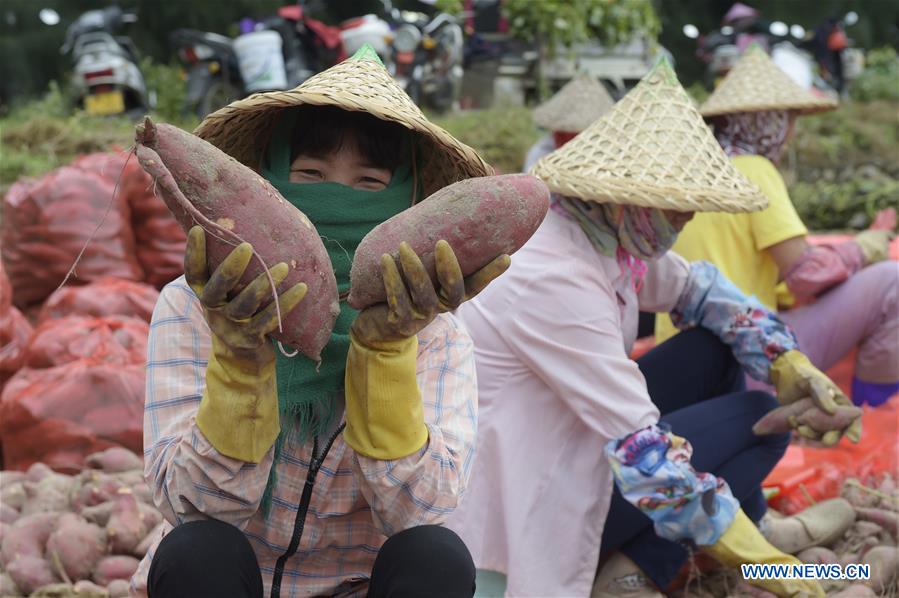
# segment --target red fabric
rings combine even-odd
[[[105,363],[99,358],[78,360],[48,369],[21,369],[7,384],[0,398],[0,436],[5,469],[25,470],[35,462],[43,462],[59,471],[73,473],[83,469],[85,456],[116,445],[125,447],[139,454],[142,450],[142,432],[145,374],[144,365],[124,365]]]
[[[92,358],[106,363],[124,365],[145,364],[146,360],[149,325],[144,320],[125,316],[113,316],[98,318],[79,316],[70,316],[46,321],[35,330],[25,353],[25,366],[36,369],[55,367],[84,358]]]
[[[114,183],[98,174],[75,167],[66,166],[53,171],[38,180],[15,182],[4,198],[2,228],[3,260],[13,288],[13,303],[21,308],[43,301],[61,282],[83,248],[84,252],[75,270],[74,284],[82,284],[104,276],[114,276],[129,280],[143,280],[143,272],[135,257],[135,244],[130,222],[130,209],[120,194],[113,198]],[[101,225],[90,243],[84,247],[97,225]]]
[[[829,50],[838,52],[847,48],[848,46],[848,39],[844,31],[839,28],[835,28],[828,37],[827,44]]]
[[[557,149],[563,146],[575,137],[579,133],[572,132],[554,131],[553,136],[554,142]]]
[[[113,278],[104,278],[85,286],[67,286],[55,292],[48,298],[40,312],[38,319],[39,323],[71,315],[78,315],[98,317],[116,315],[137,317],[149,323],[159,294],[155,288],[147,284]]]

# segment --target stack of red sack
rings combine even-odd
[[[3,253],[0,274],[0,441],[3,469],[26,469],[34,462],[44,462],[62,472],[81,471],[86,455],[114,446],[123,446],[141,454],[146,350],[149,321],[158,296],[158,289],[181,274],[186,237],[162,201],[154,195],[152,182],[133,157],[117,152],[87,155],[36,180],[23,180],[13,185],[4,198],[2,232]],[[58,288],[74,263],[73,274],[66,287]]]

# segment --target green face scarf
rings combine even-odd
[[[268,163],[262,173],[288,201],[303,212],[316,227],[328,252],[341,296],[349,291],[349,275],[355,250],[366,234],[379,224],[410,207],[413,195],[414,183],[408,164],[397,168],[386,188],[380,191],[359,190],[336,183],[293,183],[289,182],[291,142],[295,131],[296,115],[288,111],[281,117],[268,149]],[[283,355],[276,345],[276,376],[281,425],[281,432],[275,446],[275,459],[262,503],[263,513],[267,515],[270,509],[272,491],[276,482],[276,466],[285,442],[304,442],[312,436],[323,434],[333,423],[335,398],[343,392],[346,360],[349,347],[349,330],[357,312],[344,301],[340,302],[340,312],[328,343],[322,352],[321,365],[300,354],[290,357]]]

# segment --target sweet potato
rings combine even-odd
[[[877,594],[872,589],[865,585],[856,583],[848,586],[833,594],[829,594],[829,598],[877,598]]]
[[[130,582],[123,579],[117,579],[109,583],[106,588],[109,598],[128,598],[130,595]]]
[[[824,547],[817,546],[815,547],[807,548],[796,555],[798,559],[804,563],[811,564],[826,564],[837,563],[838,561],[837,555],[832,551]]]
[[[78,581],[74,584],[74,588],[78,595],[78,598],[108,598],[108,593],[107,589],[96,584],[88,580],[84,579]]]
[[[147,528],[141,515],[140,504],[130,491],[123,489],[114,497],[112,511],[106,528],[110,550],[115,554],[131,554],[147,533]]]
[[[808,410],[797,416],[796,420],[801,425],[807,425],[817,432],[823,432],[831,430],[842,430],[849,426],[853,421],[862,415],[862,409],[852,406],[838,406],[833,414],[829,414],[818,408],[813,408]]]
[[[104,557],[97,565],[92,575],[93,581],[104,586],[108,586],[111,581],[118,579],[129,580],[138,568],[139,562],[136,558],[129,556],[117,555]]]
[[[242,280],[244,285],[264,271],[260,259],[269,267],[282,261],[292,268],[281,288],[286,289],[301,281],[307,284],[308,292],[302,303],[282,320],[283,331],[271,335],[315,360],[319,359],[321,349],[327,344],[339,310],[336,281],[328,254],[315,228],[305,215],[284,199],[273,186],[257,174],[205,141],[176,127],[164,124],[154,125],[148,118],[136,130],[137,157],[142,167],[153,178],[156,190],[185,231],[196,223],[207,229],[207,252],[211,269],[216,267],[240,241],[252,243],[257,257],[251,261]]]
[[[24,505],[27,498],[27,494],[25,490],[23,481],[17,481],[3,486],[0,490],[0,503],[8,506],[14,509],[20,510]]]
[[[890,533],[894,539],[899,538],[899,513],[884,509],[856,507],[857,518],[875,523]]]
[[[32,482],[38,483],[44,478],[54,473],[50,467],[43,463],[38,462],[29,467],[26,473],[26,480]]]
[[[894,582],[896,577],[899,572],[899,551],[896,547],[878,546],[868,551],[862,558],[862,562],[870,565],[870,578],[867,583],[877,592],[886,592],[888,587]]]
[[[25,595],[29,595],[40,587],[58,582],[59,580],[46,560],[37,556],[22,555],[16,558],[6,566],[7,571],[14,582]]]
[[[23,594],[20,590],[7,572],[2,572],[0,575],[0,596],[6,597],[9,596],[19,596]]]
[[[89,455],[85,462],[88,467],[101,470],[108,473],[118,473],[143,468],[143,459],[131,451],[121,447],[112,447],[103,451]]]
[[[141,518],[147,530],[154,528],[163,521],[163,517],[159,510],[138,500],[138,504]]]
[[[0,488],[6,487],[12,484],[19,482],[24,481],[26,474],[25,472],[17,471],[0,471]]]
[[[87,522],[75,514],[67,513],[60,517],[57,528],[48,538],[45,555],[48,561],[55,564],[57,559],[63,570],[70,579],[75,580],[87,578],[99,560],[105,553],[105,533],[96,525]]]
[[[13,523],[19,516],[19,511],[8,505],[0,503],[0,522],[5,523]]]
[[[828,414],[819,408],[815,407],[811,398],[805,398],[788,405],[772,410],[757,422],[753,427],[753,432],[758,435],[790,432],[793,427],[790,421],[790,417],[795,417],[798,424],[808,425],[816,431],[841,430],[845,428],[862,413],[859,408],[850,406],[839,406],[834,414]]]
[[[111,500],[98,505],[88,506],[81,509],[79,513],[81,517],[90,522],[102,527],[106,526],[111,515],[114,503]]]
[[[145,536],[134,550],[134,554],[141,557],[145,556],[149,549],[157,540],[161,539],[165,524],[164,522],[160,522]]]
[[[73,477],[64,475],[53,473],[36,483],[26,482],[24,486],[28,498],[22,508],[21,514],[26,515],[42,512],[63,512],[69,509],[71,492],[73,485]]]
[[[406,241],[419,256],[436,285],[434,252],[437,241],[444,240],[449,243],[458,258],[463,275],[470,275],[500,255],[514,253],[530,238],[542,222],[548,209],[549,192],[542,181],[529,175],[517,174],[467,179],[444,188],[420,203],[375,227],[362,241],[356,250],[350,274],[351,286],[348,303],[357,310],[386,300],[380,264],[381,256],[386,253],[397,257],[401,242]]]
[[[5,532],[2,545],[0,549],[0,565],[6,566],[16,558],[22,556],[31,556],[42,558],[44,553],[46,543],[60,516],[60,513],[37,513],[35,514],[21,517]]]

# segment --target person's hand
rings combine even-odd
[[[252,246],[248,243],[239,244],[221,263],[210,276],[206,252],[206,238],[204,230],[199,226],[195,226],[189,231],[184,261],[186,281],[199,299],[212,334],[227,351],[246,359],[274,358],[273,348],[265,337],[278,329],[278,317],[274,301],[264,309],[259,309],[262,302],[272,294],[270,282],[263,272],[232,299],[227,298],[243,275],[253,254]],[[296,307],[306,294],[306,283],[299,283],[278,296],[282,321]],[[282,262],[270,268],[270,274],[277,288],[290,272],[287,264]]]
[[[387,296],[387,302],[369,306],[358,314],[351,327],[354,336],[361,342],[375,346],[378,342],[400,340],[414,336],[434,320],[437,314],[453,310],[482,291],[488,284],[504,272],[511,264],[509,255],[501,255],[481,269],[467,277],[463,277],[459,263],[450,245],[442,240],[437,242],[435,249],[435,265],[440,288],[436,289],[418,255],[404,241],[399,247],[399,267],[389,253],[381,256],[381,268]]]
[[[210,275],[207,260],[205,231],[198,225],[189,231],[185,257],[185,279],[199,299],[211,331],[211,350],[206,367],[204,392],[196,417],[197,426],[214,448],[222,455],[245,462],[259,463],[272,447],[280,431],[275,371],[275,352],[266,335],[277,329],[278,319],[274,303],[260,310],[261,303],[271,292],[271,285],[263,272],[233,298],[228,298],[243,275],[252,256],[252,247],[247,242],[237,246]],[[305,283],[298,283],[280,295],[281,316],[286,316],[303,298],[307,290]],[[277,288],[288,273],[288,265],[281,263],[271,268],[270,272]]]
[[[795,349],[781,354],[773,363],[770,370],[771,379],[775,387],[778,401],[783,405],[789,405],[807,397],[811,399],[810,407],[823,411],[828,415],[834,415],[839,406],[852,406],[851,402],[835,383],[811,363],[804,354]],[[815,440],[820,440],[828,445],[835,444],[844,433],[852,442],[858,442],[861,435],[861,412],[847,427],[837,430],[817,430],[811,426],[813,414],[797,414],[791,422],[802,436]]]
[[[895,235],[891,230],[873,230],[869,229],[856,235],[854,240],[859,246],[864,256],[865,266],[885,260],[889,257],[889,249],[890,243]]]
[[[736,568],[743,564],[802,565],[796,557],[784,553],[769,543],[744,512],[740,508],[737,512],[732,524],[721,536],[715,544],[699,547],[705,552],[727,567]],[[825,597],[825,593],[819,583],[814,580],[782,579],[745,580],[751,584],[773,593],[780,597],[799,598]]]

